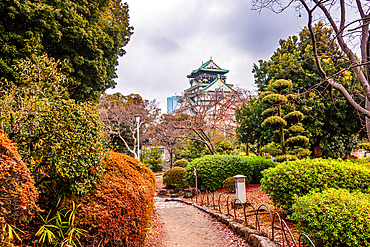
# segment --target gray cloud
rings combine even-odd
[[[131,25],[135,28],[131,41],[126,48],[128,54],[119,59],[117,87],[107,93],[119,91],[123,94],[138,93],[148,99],[156,99],[161,103],[161,107],[165,110],[166,97],[181,93],[189,86],[186,75],[206,61],[212,56],[218,65],[230,70],[228,77],[229,82],[251,89],[253,85],[252,65],[260,59],[268,59],[277,47],[279,39],[297,34],[305,24],[305,18],[297,18],[292,11],[276,15],[269,11],[263,11],[259,14],[250,10],[251,6],[248,0],[235,0],[231,1],[217,0],[206,1],[192,0],[159,0],[155,1],[147,0],[127,0],[130,8]]]

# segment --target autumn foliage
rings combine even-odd
[[[5,225],[19,226],[19,223],[23,222],[30,218],[39,210],[36,204],[39,194],[34,184],[34,181],[27,166],[22,160],[15,145],[6,135],[1,129],[0,132],[0,221],[4,223],[5,219]]]
[[[101,246],[143,246],[153,207],[153,203],[155,179],[154,173],[143,164],[135,159],[124,154],[116,153],[108,153],[104,161],[106,171],[100,180],[95,190],[78,200],[81,205],[77,216],[77,220],[80,227],[88,231],[83,241],[88,245],[97,245],[101,242]]]

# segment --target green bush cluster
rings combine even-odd
[[[300,229],[305,232],[310,233],[310,237],[314,240],[316,246],[365,246],[370,246],[370,217],[369,213],[370,203],[370,195],[361,193],[351,193],[344,189],[336,189],[332,188],[318,193],[312,193],[298,198],[292,207],[293,211],[292,218],[297,222]]]
[[[261,156],[255,156],[253,157],[244,157],[244,158],[247,162],[253,166],[253,170],[252,179],[250,183],[255,184],[259,184],[263,176],[262,175],[262,171],[271,167],[273,167],[277,164],[269,158],[268,158]]]
[[[185,168],[189,163],[189,161],[185,159],[181,159],[179,160],[178,160],[173,163],[173,167],[181,167]]]
[[[273,168],[270,168],[262,172],[263,176],[264,176],[261,181],[261,187],[270,197],[275,205],[280,206],[284,209],[290,210],[296,196],[303,196],[312,191],[320,191],[329,188],[343,188],[352,191],[359,190],[365,193],[369,192],[370,180],[370,170],[363,166],[339,160],[309,159],[304,159],[282,163]]]
[[[168,188],[182,188],[186,187],[186,183],[184,179],[185,175],[185,168],[181,167],[173,167],[165,172],[163,175],[163,182],[166,186]]]
[[[218,189],[222,188],[222,183],[226,178],[234,176],[240,174],[246,176],[246,185],[252,181],[253,171],[253,165],[247,162],[247,160],[239,156],[227,155],[207,155],[200,158],[193,160],[186,168],[186,173],[185,177],[188,182],[194,187],[194,168],[196,168],[198,179],[198,188],[214,191]]]
[[[234,193],[236,189],[235,186],[235,179],[234,177],[230,177],[226,179],[225,179],[222,184],[223,184],[223,188],[226,189],[230,192]]]

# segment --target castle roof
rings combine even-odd
[[[193,78],[200,74],[202,72],[215,72],[218,74],[225,74],[229,72],[229,70],[222,69],[216,64],[214,62],[211,56],[211,59],[207,61],[208,62],[202,64],[199,68],[194,70],[188,75],[186,76],[189,78]]]

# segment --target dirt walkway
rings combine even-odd
[[[236,235],[230,230],[220,223],[216,221],[207,214],[189,205],[173,201],[165,202],[165,198],[161,198],[155,197],[155,215],[154,224],[151,237],[150,235],[145,246],[149,247],[205,247],[209,246],[216,247],[227,247],[248,246],[243,239]],[[161,188],[161,177],[157,175],[157,186]]]

